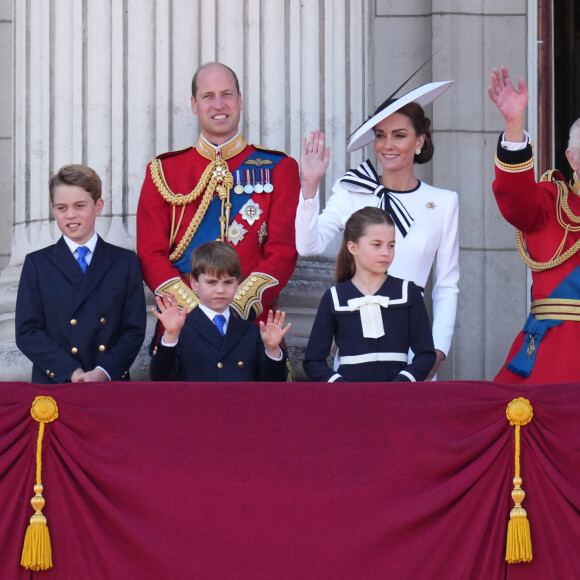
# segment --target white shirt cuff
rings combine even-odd
[[[95,367],[100,369],[106,374],[108,381],[111,381],[111,378],[108,372],[102,367],[97,365],[97,367]]]
[[[284,354],[282,351],[282,349],[279,349],[280,355],[280,356],[276,358],[269,355],[267,351],[266,352],[267,357],[274,361],[280,361],[284,358]]]
[[[529,134],[524,131],[524,142],[512,142],[504,140],[505,133],[502,135],[501,146],[504,149],[511,151],[515,151],[522,150],[526,148],[529,142]]]

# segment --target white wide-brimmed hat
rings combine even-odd
[[[398,98],[388,98],[382,105],[378,107],[377,112],[364,123],[351,135],[347,148],[347,152],[349,153],[362,147],[373,141],[374,137],[374,133],[373,129],[377,124],[409,103],[414,102],[423,107],[430,103],[448,89],[453,84],[453,80],[448,81],[432,82],[419,87]]]

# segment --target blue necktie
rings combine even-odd
[[[213,319],[213,321],[222,336],[225,336],[224,327],[226,320],[225,316],[221,314],[217,314]]]
[[[83,246],[79,246],[77,249],[78,256],[77,261],[83,272],[84,273],[86,273],[88,266],[87,262],[85,258],[85,257],[89,250],[87,247]]]

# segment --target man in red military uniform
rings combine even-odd
[[[243,278],[232,305],[244,319],[266,316],[269,308],[293,273],[297,259],[294,222],[300,186],[298,166],[295,160],[282,153],[247,144],[238,128],[242,103],[238,80],[231,68],[219,63],[208,63],[199,68],[193,78],[191,103],[193,113],[198,116],[201,133],[196,146],[157,156],[148,166],[137,209],[137,251],[146,283],[156,295],[175,295],[180,305],[190,310],[197,305],[198,299],[189,286],[190,254],[195,247],[208,241],[219,239],[232,244],[240,257]]]
[[[566,154],[575,176],[568,185],[558,171],[547,172],[537,184],[535,179],[533,153],[524,125],[528,94],[524,80],[520,78],[517,92],[513,86],[506,68],[502,67],[501,72],[495,68],[491,77],[492,85],[487,92],[505,119],[505,133],[500,137],[496,157],[496,177],[493,188],[498,206],[505,219],[516,228],[518,249],[523,260],[532,271],[532,301],[528,318],[510,350],[505,365],[496,377],[496,381],[508,383],[533,383],[578,382],[577,354],[580,343],[580,225],[580,183],[577,178],[577,172],[580,167],[580,119],[570,129],[570,140]]]

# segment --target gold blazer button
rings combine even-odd
[[[105,323],[106,325],[106,317],[105,319],[104,317],[100,319],[100,323],[104,325]]]
[[[71,353],[73,354],[77,354],[78,352],[78,351],[77,347],[72,347],[71,349]]]
[[[77,320],[75,319],[71,319],[70,321],[70,325],[72,326],[76,326],[77,324]]]
[[[243,368],[244,367],[244,363],[243,361],[239,361],[237,366],[240,368]]]
[[[106,348],[104,345],[100,345],[99,347],[99,351],[102,352],[103,352],[107,349]]]
[[[223,364],[222,362],[218,362],[217,365],[218,368],[221,369],[223,368]]]

